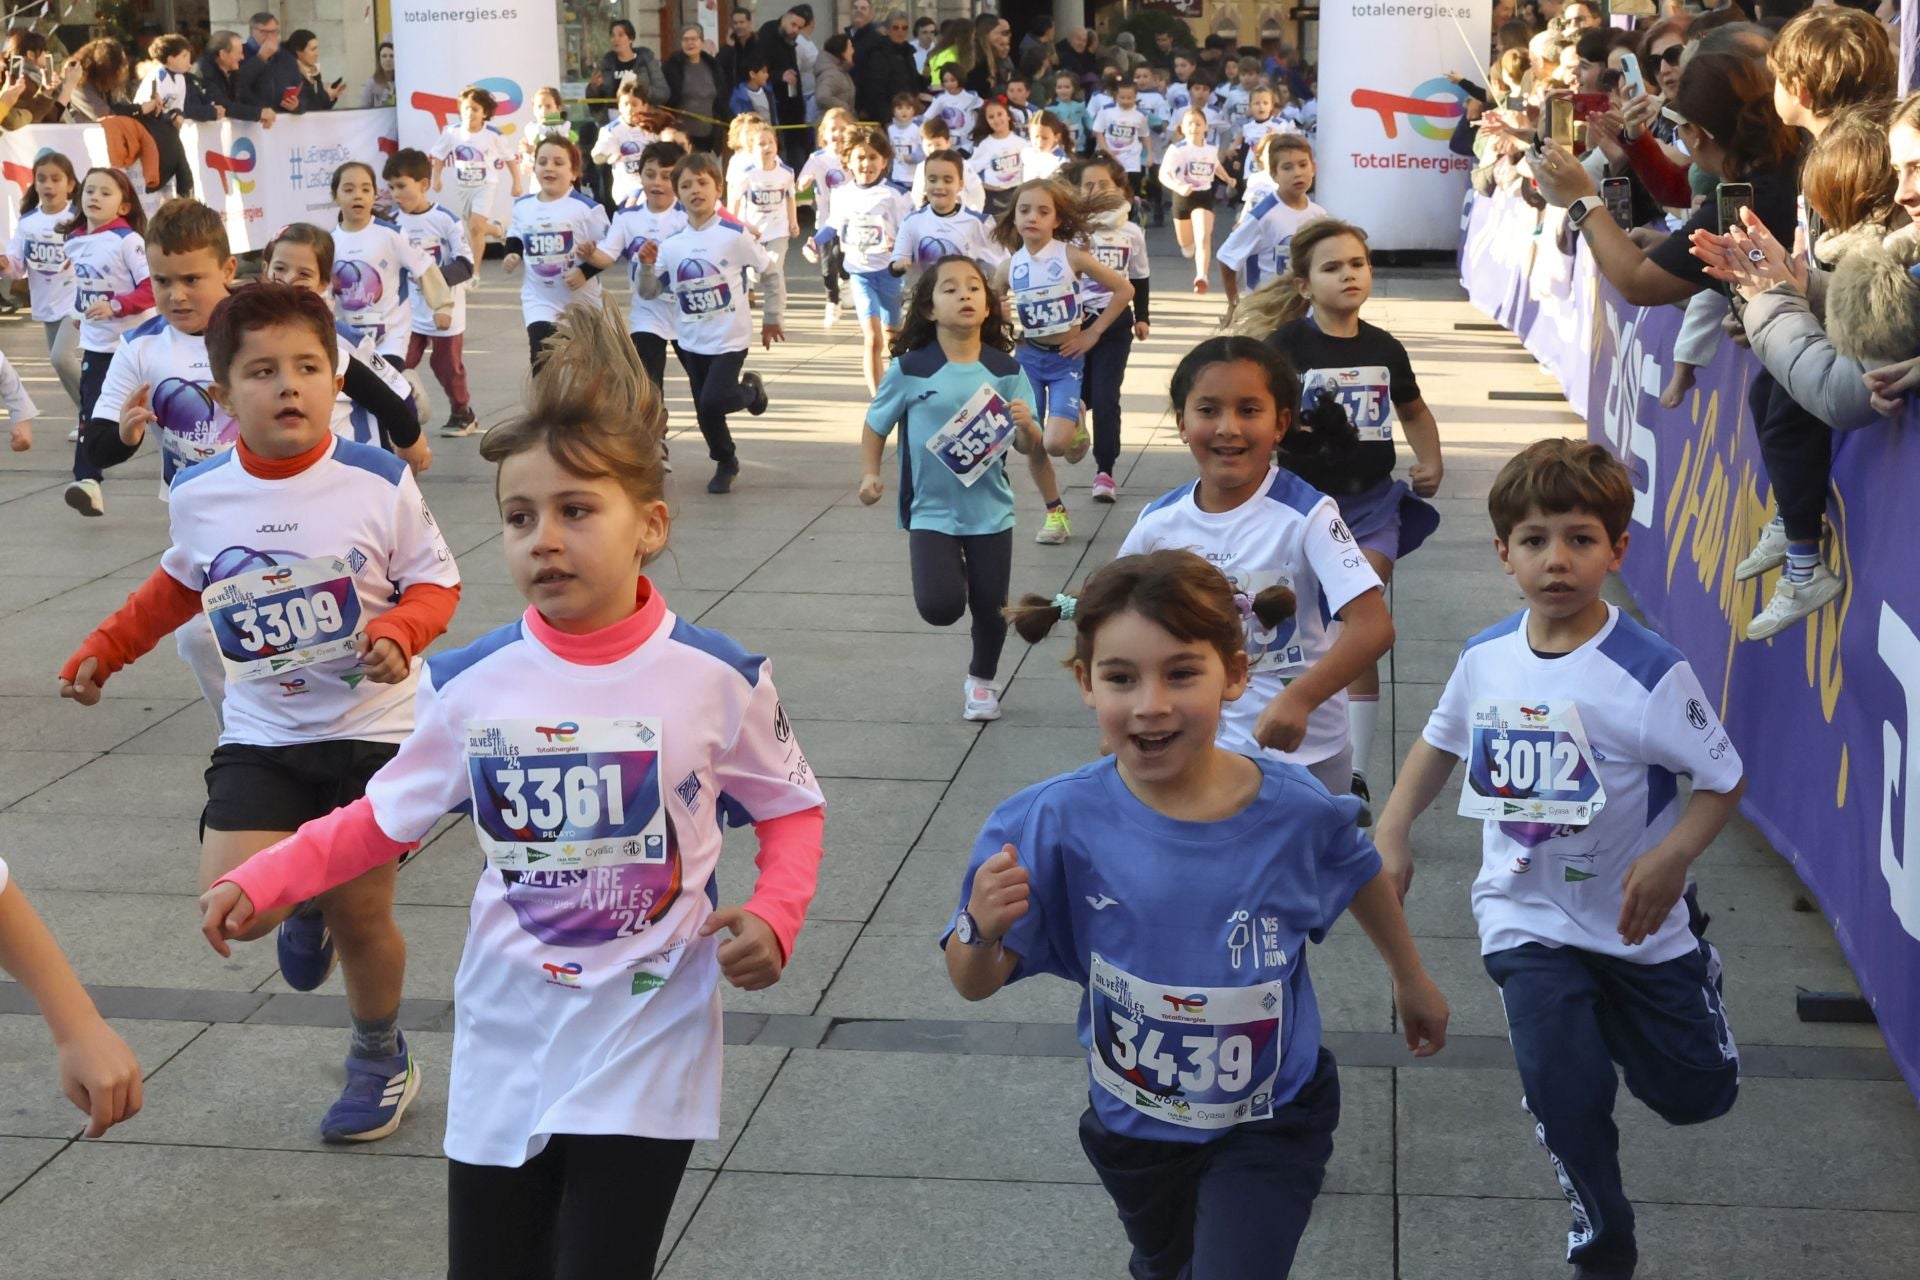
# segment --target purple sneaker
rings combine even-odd
[[[326,1143],[369,1142],[389,1135],[398,1127],[403,1113],[419,1091],[421,1076],[402,1035],[398,1054],[379,1059],[348,1057],[346,1061],[347,1082],[342,1094],[323,1119],[321,1133]]]

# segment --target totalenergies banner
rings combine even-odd
[[[1483,84],[1492,12],[1491,0],[1461,0],[1452,4],[1395,3],[1390,0],[1322,0],[1320,14],[1319,120],[1316,145],[1317,201],[1335,216],[1363,225],[1375,250],[1454,249],[1458,243],[1451,214],[1465,194],[1471,161],[1450,151],[1447,144],[1464,112],[1465,93],[1445,77],[1450,70]]]
[[[1913,495],[1920,490],[1920,411],[1857,432],[1836,434],[1829,513],[1834,532],[1832,558],[1848,585],[1840,597],[1804,624],[1763,643],[1744,640],[1745,626],[1773,592],[1776,574],[1736,583],[1732,572],[1774,512],[1745,394],[1757,365],[1750,353],[1726,342],[1680,406],[1668,411],[1657,400],[1669,376],[1682,309],[1632,307],[1596,274],[1582,244],[1569,254],[1546,227],[1537,238],[1524,233],[1543,216],[1512,196],[1474,200],[1462,248],[1461,271],[1471,297],[1535,348],[1556,347],[1550,370],[1582,370],[1579,383],[1560,373],[1571,402],[1585,411],[1589,436],[1618,453],[1632,474],[1636,499],[1623,578],[1649,623],[1684,652],[1720,711],[1747,768],[1748,785],[1741,807],[1817,896],[1910,1088],[1920,1095],[1920,565],[1913,553]],[[1513,301],[1549,278],[1565,283],[1556,306],[1585,316],[1570,333],[1552,321],[1553,307]],[[1523,277],[1513,259],[1488,251],[1516,234],[1534,245]],[[1565,269],[1543,276],[1539,259],[1558,258]]]
[[[395,45],[399,135],[403,146],[427,151],[447,125],[460,123],[458,95],[470,86],[486,89],[500,106],[492,124],[517,145],[524,129],[532,122],[531,96],[540,86],[560,84],[558,21],[555,0],[526,0],[510,6],[476,6],[452,0],[393,0],[391,37]],[[493,216],[505,221],[509,202],[509,184],[501,181]]]
[[[336,219],[330,191],[333,172],[348,159],[366,162],[378,172],[396,145],[394,110],[374,108],[279,116],[272,127],[229,120],[182,124],[179,135],[192,164],[195,196],[223,214],[234,252],[262,249],[280,228],[299,220],[331,227]],[[101,125],[38,125],[0,135],[0,174],[12,195],[0,201],[0,233],[9,236],[19,216],[19,196],[31,186],[33,158],[46,148],[64,153],[82,175],[91,166],[109,167],[107,137]],[[148,200],[148,212],[160,202],[157,195]]]

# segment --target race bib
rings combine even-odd
[[[731,291],[725,277],[715,274],[679,282],[676,287],[680,315],[690,321],[702,321],[727,312],[731,304]]]
[[[573,232],[569,229],[532,230],[524,239],[525,255],[536,262],[557,262],[566,260],[573,251]]]
[[[755,208],[764,211],[778,208],[783,205],[786,195],[784,188],[773,186],[753,186],[749,188],[751,201]]]
[[[970,487],[980,480],[1011,443],[1015,428],[1009,406],[991,386],[982,386],[942,428],[927,440],[926,447],[964,486]]]
[[[1121,273],[1125,272],[1130,256],[1130,248],[1123,244],[1116,245],[1095,243],[1091,248],[1091,256],[1102,265]]]
[[[488,177],[488,165],[483,161],[461,161],[454,164],[455,180],[461,186],[479,186],[484,184]]]
[[[621,165],[622,171],[627,175],[637,177],[641,174],[643,167],[643,162],[640,156],[633,156],[622,160]]]
[[[870,254],[883,252],[887,246],[889,228],[883,219],[865,216],[849,216],[846,221],[845,232],[846,249],[851,252]]]
[[[553,872],[632,864],[664,864],[670,856],[661,792],[661,727],[657,719],[469,721],[464,727],[475,833],[490,866],[497,870]]]
[[[26,243],[26,264],[28,269],[47,274],[57,274],[65,270],[68,260],[64,241],[49,241],[33,240]]]
[[[1019,152],[1002,152],[991,159],[990,166],[997,185],[1011,185],[1019,180],[1022,170],[1022,158]]]
[[[1140,980],[1093,954],[1088,985],[1092,1045],[1092,1081],[1135,1110],[1163,1122],[1193,1129],[1215,1130],[1271,1117],[1273,1088],[1281,1058],[1280,1022],[1286,990],[1282,981],[1230,988],[1170,988]]]
[[[214,633],[228,680],[243,682],[267,678],[353,654],[362,611],[349,564],[341,557],[318,557],[290,564],[250,570],[209,585],[201,594],[204,610]]]
[[[1214,162],[1210,160],[1188,161],[1185,167],[1185,179],[1189,186],[1196,192],[1204,191],[1211,186],[1214,175]]]
[[[1605,807],[1606,797],[1594,766],[1594,756],[1575,705],[1568,703],[1502,701],[1479,709],[1472,716],[1468,771],[1457,813],[1478,820],[1584,826]]]
[[[83,315],[95,302],[111,302],[114,292],[110,286],[102,285],[81,285],[76,292],[76,311]]]
[[[1383,366],[1363,366],[1349,369],[1314,369],[1305,379],[1303,408],[1308,407],[1322,389],[1331,391],[1351,420],[1361,440],[1390,441],[1394,438],[1395,415],[1390,396],[1391,379],[1389,370]],[[1286,252],[1284,248],[1275,254],[1280,270],[1285,270]]]
[[[1138,132],[1135,125],[1128,123],[1116,123],[1109,126],[1107,137],[1109,145],[1117,149],[1128,149],[1135,140]]]
[[[1020,290],[1015,293],[1016,309],[1024,335],[1030,337],[1040,337],[1060,334],[1070,331],[1079,321],[1080,307],[1075,283],[1070,279],[1058,283]]]

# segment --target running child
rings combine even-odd
[[[415,313],[408,296],[415,291],[424,296],[435,332],[449,332],[454,321],[457,298],[432,258],[393,223],[373,216],[378,184],[373,168],[359,161],[349,161],[336,168],[330,186],[341,217],[334,231],[333,295],[341,319],[366,335],[383,358],[405,361]]]
[[[817,149],[810,154],[796,177],[796,197],[813,194],[815,230],[823,227],[830,216],[834,193],[849,181],[845,160],[845,150],[857,125],[853,112],[834,106],[823,113],[817,125]],[[825,298],[822,328],[832,329],[839,319],[841,298],[840,283],[845,277],[840,246],[830,245],[819,261]]]
[[[908,531],[915,605],[923,620],[945,628],[971,613],[972,653],[963,686],[963,719],[986,722],[1000,717],[998,665],[1005,641],[1015,513],[1004,461],[1008,447],[1026,454],[1039,448],[1028,379],[1011,353],[1012,337],[982,268],[971,258],[946,254],[919,277],[908,300],[906,321],[893,344],[893,360],[871,404],[861,433],[863,475],[858,497],[870,506],[883,494],[882,464],[886,438],[899,427],[899,524]]]
[[[1137,202],[1142,193],[1141,175],[1145,167],[1149,124],[1148,117],[1137,108],[1137,92],[1131,82],[1116,85],[1114,106],[1102,111],[1094,118],[1093,129],[1097,141],[1096,154],[1114,156],[1128,175],[1129,194]]]
[[[742,370],[752,339],[752,322],[741,281],[744,268],[765,273],[772,264],[769,255],[754,236],[720,209],[720,165],[709,153],[693,153],[675,162],[672,181],[688,223],[660,243],[652,269],[638,274],[633,285],[643,299],[671,296],[676,334],[675,351],[688,377],[699,426],[717,470],[706,486],[708,494],[728,494],[741,468],[726,418],[742,410],[755,417],[765,413],[769,402],[759,374]],[[763,291],[762,338],[764,347],[783,340],[784,277],[770,274]]]
[[[75,277],[74,309],[79,318],[80,378],[79,423],[89,422],[121,335],[148,319],[154,305],[143,236],[147,216],[130,180],[119,169],[98,167],[88,170],[80,191],[78,211],[58,224]],[[75,439],[73,477],[63,494],[65,503],[85,517],[104,516],[103,470],[90,459],[83,433]]]
[[[1276,187],[1274,193],[1246,206],[1240,219],[1217,253],[1229,321],[1233,317],[1239,301],[1242,275],[1251,290],[1261,281],[1288,274],[1294,241],[1300,230],[1312,221],[1329,219],[1327,211],[1308,197],[1317,175],[1311,145],[1300,134],[1278,134],[1265,141],[1269,149],[1269,169]],[[1253,200],[1250,183],[1249,200]]]
[[[469,242],[476,250],[475,284],[479,279],[479,265],[490,233],[499,234],[499,224],[494,220],[499,186],[504,175],[515,201],[522,195],[522,180],[513,145],[489,122],[497,112],[498,103],[488,90],[469,86],[458,96],[459,122],[447,124],[428,152],[434,164],[431,184],[434,195],[444,197],[449,209],[465,220]],[[452,187],[447,189],[447,170],[451,169]]]
[[[1287,1275],[1323,1179],[1340,1113],[1337,1063],[1321,1042],[1321,1020],[1305,952],[1350,911],[1388,966],[1404,1041],[1417,1058],[1443,1049],[1450,1010],[1423,966],[1378,853],[1354,825],[1352,800],[1329,796],[1296,767],[1216,746],[1218,721],[1248,685],[1241,602],[1219,572],[1188,550],[1124,557],[1093,572],[1077,595],[1026,596],[1012,614],[1022,636],[1036,642],[1060,619],[1074,623],[1073,673],[1113,755],[1022,791],[998,806],[978,836],[942,946],[951,984],[967,1000],[985,1000],[1011,981],[1049,972],[1087,987],[1076,1025],[1092,1078],[1078,1136],[1133,1245],[1129,1274],[1143,1280]],[[1270,612],[1291,606],[1274,592],[1261,605]]]
[[[23,196],[19,217],[0,265],[0,274],[28,280],[31,318],[43,325],[51,364],[77,410],[81,401],[79,323],[75,302],[77,284],[61,225],[67,220],[80,184],[70,160],[62,153],[44,149],[34,159],[31,184]],[[78,419],[68,438],[78,440]]]
[[[773,261],[768,272],[780,275],[784,297],[784,268],[788,244],[799,235],[794,172],[778,158],[778,132],[762,121],[744,131],[744,140],[752,161],[742,170],[738,181],[725,187],[725,209],[731,216],[754,232]]]
[[[645,298],[638,289],[641,276],[651,274],[663,242],[687,226],[687,216],[674,195],[672,171],[687,150],[673,143],[655,143],[642,154],[642,200],[618,209],[607,232],[586,261],[602,270],[623,257],[629,261],[632,291],[628,334],[651,384],[663,395],[667,346],[676,333],[673,300],[669,297]]]
[[[207,887],[255,853],[356,796],[414,731],[414,658],[445,629],[459,598],[458,570],[406,465],[377,449],[338,439],[327,426],[337,385],[335,324],[322,299],[307,290],[265,282],[240,290],[216,307],[205,337],[216,401],[239,425],[235,448],[178,474],[169,498],[170,543],[153,575],[73,653],[60,673],[61,694],[88,707],[98,702],[106,679],[204,611],[228,671],[224,728],[209,767],[200,876]],[[329,1142],[368,1141],[391,1134],[418,1090],[420,1077],[397,1022],[406,948],[392,917],[393,868],[386,865],[256,921],[258,935],[278,924],[280,974],[297,991],[319,988],[340,955],[353,1027],[345,1090],[320,1124]]]
[[[890,180],[904,190],[912,185],[917,167],[927,154],[920,131],[919,101],[916,95],[902,92],[895,95],[891,103],[891,119],[887,127],[887,135],[894,157]]]
[[[1160,186],[1173,193],[1172,210],[1176,238],[1183,255],[1194,261],[1193,290],[1197,295],[1207,293],[1216,213],[1215,182],[1232,187],[1235,181],[1216,148],[1207,139],[1207,124],[1203,110],[1189,108],[1178,117],[1176,142],[1167,149],[1159,167]]]
[[[1133,81],[1136,92],[1136,107],[1147,117],[1149,129],[1143,154],[1143,164],[1140,176],[1140,195],[1154,214],[1156,226],[1164,226],[1165,212],[1165,197],[1157,178],[1158,163],[1167,148],[1167,129],[1174,116],[1165,94],[1160,90],[1158,77],[1166,74],[1144,64],[1133,68]]]
[[[967,164],[965,152],[959,149],[944,123],[930,115],[921,125],[922,142],[927,155],[950,150],[961,157],[963,168],[960,202],[965,209],[978,213],[984,213],[986,203],[985,190],[977,173]],[[909,197],[916,207],[925,205],[929,200],[924,159],[916,169]]]
[[[1322,423],[1303,419],[1303,427],[1281,442],[1278,464],[1336,502],[1353,539],[1382,583],[1391,583],[1397,561],[1416,549],[1438,527],[1439,515],[1425,500],[1437,494],[1444,471],[1438,425],[1422,396],[1404,346],[1391,335],[1358,317],[1372,289],[1372,269],[1364,231],[1350,224],[1326,218],[1308,225],[1294,239],[1289,273],[1253,297],[1235,327],[1241,332],[1263,337],[1300,373],[1303,412],[1328,393],[1338,402],[1351,426],[1322,437]],[[1367,775],[1379,706],[1378,664],[1370,662],[1351,683],[1349,707],[1353,753],[1352,790],[1370,807]],[[1396,477],[1395,417],[1414,457],[1405,482]]]
[[[1007,82],[1003,100],[1009,111],[1013,132],[1024,140],[1027,136],[1028,126],[1032,115],[1036,109],[1031,100],[1031,84],[1023,75],[1015,74]]]
[[[908,275],[930,268],[943,257],[956,254],[970,258],[987,271],[1006,258],[1006,251],[991,239],[991,223],[984,214],[965,207],[963,200],[964,179],[972,173],[959,152],[944,148],[929,154],[919,167],[919,180],[925,191],[926,203],[903,219],[895,246],[894,269]]]
[[[1289,135],[1270,133],[1255,144],[1242,188],[1240,206],[1234,222],[1236,227],[1249,220],[1256,208],[1260,208],[1267,197],[1278,193],[1279,184],[1272,175],[1276,165],[1275,154],[1279,149],[1281,139]]]
[[[725,189],[730,192],[736,189],[745,170],[757,161],[757,155],[747,144],[748,131],[766,124],[760,117],[751,113],[732,115],[727,128],[726,149],[728,156],[725,172]]]
[[[961,150],[968,151],[974,138],[979,112],[983,104],[980,97],[963,87],[963,74],[956,63],[943,66],[939,76],[940,92],[932,98],[925,111],[925,118],[942,120]]]
[[[1065,124],[1048,110],[1038,110],[1030,117],[1026,133],[1029,140],[1021,155],[1022,180],[1031,180],[1054,177],[1074,160],[1068,146],[1071,135]]]
[[[1741,760],[1683,654],[1600,596],[1627,551],[1635,488],[1626,468],[1599,444],[1549,438],[1530,445],[1501,468],[1488,499],[1497,555],[1525,597],[1527,608],[1469,639],[1420,738],[1409,752],[1375,833],[1388,874],[1404,899],[1414,873],[1412,825],[1444,788],[1457,760],[1470,760],[1459,812],[1482,819],[1482,859],[1471,893],[1484,967],[1498,987],[1526,1107],[1573,1214],[1565,1257],[1579,1277],[1630,1277],[1639,1261],[1633,1210],[1622,1185],[1614,1112],[1621,1067],[1628,1090],[1670,1125],[1699,1124],[1726,1114],[1738,1097],[1740,1060],[1722,1000],[1722,965],[1687,886],[1688,869],[1732,816],[1744,783]],[[1691,795],[1681,801],[1674,776],[1691,778]],[[1540,772],[1517,764],[1538,757]]]
[[[1120,305],[1119,312],[1085,356],[1084,403],[1093,424],[1093,453],[1096,470],[1090,493],[1091,501],[1110,504],[1116,500],[1117,484],[1113,474],[1120,454],[1121,426],[1120,391],[1134,340],[1149,337],[1150,266],[1143,228],[1128,218],[1124,169],[1111,156],[1088,159],[1076,168],[1079,197],[1088,215],[1087,250],[1096,261],[1127,278],[1134,288],[1132,302]],[[1082,280],[1082,308],[1088,325],[1098,321],[1114,300],[1102,283],[1090,277]]]
[[[1026,141],[1012,131],[1012,118],[1006,104],[991,99],[981,109],[979,121],[974,130],[969,166],[981,179],[986,198],[985,213],[991,218],[997,218],[1005,212],[1014,191],[1023,182],[1023,153],[1026,148]]]
[[[463,355],[466,320],[466,281],[472,278],[475,257],[461,219],[445,206],[433,203],[429,188],[432,161],[423,153],[410,148],[397,151],[382,169],[397,207],[397,226],[415,251],[435,266],[452,295],[449,322],[443,326],[423,290],[413,295],[410,329],[402,368],[412,371],[430,350],[430,368],[449,399],[449,418],[440,430],[443,437],[467,437],[480,429],[472,409]]]
[[[993,239],[1012,255],[994,271],[993,286],[997,298],[1004,297],[1021,330],[1014,352],[1033,386],[1045,447],[1028,454],[1031,474],[1048,508],[1035,540],[1042,545],[1063,545],[1070,535],[1070,523],[1050,459],[1052,455],[1077,464],[1092,443],[1081,419],[1084,358],[1134,298],[1133,282],[1094,258],[1081,244],[1089,227],[1073,189],[1056,179],[1023,183],[994,228]],[[1083,305],[1083,277],[1106,288],[1114,300],[1101,315],[1088,320]]]
[[[895,250],[901,223],[913,211],[909,198],[886,180],[893,160],[884,132],[878,129],[857,129],[850,141],[847,160],[853,182],[835,191],[829,216],[802,248],[809,260],[818,261],[824,248],[837,241],[841,246],[863,340],[863,367],[870,396],[876,395],[885,363],[887,339],[898,331],[901,321],[902,273],[895,270]]]
[[[583,250],[601,241],[610,226],[608,216],[600,203],[573,188],[580,171],[580,153],[572,144],[549,138],[537,148],[535,158],[536,191],[515,200],[502,267],[510,274],[526,268],[521,287],[521,308],[528,336],[531,363],[537,368],[542,358],[542,347],[563,309],[576,299],[597,307],[602,297],[597,268],[578,261]]]
[[[1085,154],[1089,146],[1090,120],[1086,103],[1082,99],[1082,90],[1077,78],[1070,72],[1061,72],[1056,75],[1054,83],[1055,97],[1048,110],[1071,130],[1070,148],[1075,155]]]
[[[1202,342],[1182,359],[1171,382],[1176,426],[1198,467],[1199,478],[1148,503],[1122,545],[1120,555],[1172,548],[1198,549],[1250,601],[1272,586],[1284,586],[1309,605],[1278,624],[1245,614],[1249,692],[1224,711],[1218,743],[1225,749],[1301,765],[1333,795],[1346,795],[1353,770],[1346,688],[1392,645],[1394,632],[1380,580],[1365,560],[1352,555],[1352,539],[1333,500],[1273,462],[1276,446],[1307,422],[1317,427],[1339,416],[1335,406],[1319,402],[1302,412],[1299,377],[1272,348],[1248,337],[1218,337]]]
[[[1243,175],[1253,162],[1253,149],[1261,139],[1271,134],[1298,132],[1297,128],[1278,114],[1280,106],[1279,94],[1273,86],[1263,85],[1251,93],[1249,104],[1249,119],[1241,126],[1235,158]]]
[[[488,432],[481,453],[495,465],[508,573],[530,604],[520,619],[427,662],[418,697],[419,726],[380,775],[348,807],[313,816],[292,836],[223,875],[202,899],[205,936],[223,956],[234,938],[256,938],[293,902],[364,875],[388,876],[449,809],[471,807],[483,856],[459,972],[446,1132],[449,1278],[649,1276],[693,1141],[718,1136],[722,1052],[720,978],[745,991],[772,986],[790,958],[818,877],[824,800],[783,712],[767,659],[675,615],[642,569],[667,544],[670,522],[661,469],[662,403],[616,322],[599,307],[573,305],[559,322],[550,357],[531,381],[525,414]],[[761,876],[745,904],[715,907],[706,896],[720,857],[722,822],[754,824]],[[569,778],[564,807],[543,779]]]
[[[527,171],[531,171],[535,151],[539,143],[550,137],[557,137],[578,145],[579,137],[577,129],[566,113],[563,99],[557,87],[543,86],[535,90],[531,100],[533,119],[522,128],[520,163]]]
[[[617,96],[618,118],[602,127],[593,145],[590,158],[595,162],[608,165],[611,173],[611,198],[616,211],[640,193],[640,155],[659,137],[644,124],[648,106],[645,94],[632,82],[623,82]]]

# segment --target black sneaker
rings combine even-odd
[[[451,411],[448,421],[440,428],[440,436],[457,438],[472,435],[480,429],[475,414],[469,409]]]
[[[761,376],[754,372],[746,372],[740,378],[740,385],[749,391],[751,398],[746,411],[752,416],[760,416],[765,413],[768,407],[768,399]]]
[[[740,468],[736,460],[729,460],[719,463],[713,476],[707,484],[707,493],[712,494],[729,494],[734,479],[739,473]]]
[[[1362,802],[1356,824],[1361,828],[1371,827],[1373,820],[1370,792],[1365,777],[1356,771],[1351,778],[1350,792]]]

